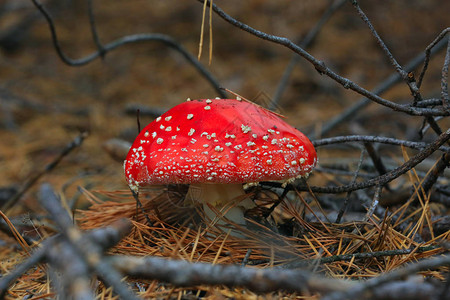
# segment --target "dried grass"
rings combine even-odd
[[[435,248],[425,251],[414,251],[421,247],[435,245],[449,238],[449,231],[436,237],[432,235],[430,241],[420,244],[413,240],[414,234],[425,229],[432,231],[429,202],[425,199],[420,200],[420,207],[412,207],[409,201],[397,209],[393,215],[381,219],[373,216],[366,222],[355,222],[339,224],[320,222],[306,222],[302,216],[305,213],[312,212],[319,217],[322,213],[317,202],[312,209],[305,200],[285,201],[274,210],[272,218],[263,219],[261,214],[274,203],[269,190],[258,194],[259,210],[252,211],[249,229],[241,228],[247,238],[243,239],[228,234],[233,227],[220,229],[204,226],[201,209],[183,206],[183,194],[185,187],[175,189],[150,189],[141,194],[140,199],[144,206],[140,210],[128,191],[83,191],[84,196],[92,203],[89,209],[78,211],[77,221],[81,228],[87,230],[105,226],[122,217],[132,219],[133,231],[115,247],[109,253],[143,256],[157,256],[184,260],[194,262],[206,262],[218,264],[241,264],[250,248],[252,252],[248,264],[254,267],[263,268],[307,262],[305,266],[331,277],[353,279],[364,279],[376,276],[410,262],[441,253],[442,248]],[[232,297],[238,299],[258,299],[257,295],[245,290],[203,286],[180,288],[150,280],[128,279],[143,298],[177,298],[202,295],[208,298],[221,299]],[[44,298],[51,295],[48,277],[40,268],[35,268],[22,277],[11,288],[9,296],[15,299],[31,292]],[[375,257],[363,259],[339,260],[327,263],[320,263],[320,259],[332,256],[365,252],[415,248],[410,254]],[[23,259],[22,252],[2,249],[1,256],[9,258],[2,261],[2,272],[7,272]],[[115,299],[111,290],[96,282],[99,299]],[[449,268],[436,271],[422,272],[422,276],[430,276],[444,281],[444,272]],[[280,293],[266,295],[267,299],[283,297],[301,298],[296,295]],[[282,226],[291,228],[291,235],[278,234],[274,232]],[[393,228],[407,220],[411,223],[403,231]],[[317,295],[312,295],[302,298],[309,299],[317,299]],[[151,223],[150,225],[147,220],[146,213]],[[399,218],[393,222],[394,216]]]
[[[220,229],[205,226],[201,209],[184,205],[183,200],[186,186],[146,189],[139,196],[144,207],[139,208],[128,191],[83,191],[83,195],[91,204],[90,209],[77,211],[77,224],[85,230],[106,226],[121,218],[129,218],[133,225],[132,232],[111,250],[109,254],[121,254],[143,256],[158,256],[196,262],[207,262],[217,264],[241,264],[250,248],[251,254],[247,264],[259,268],[294,265],[304,263],[303,267],[337,278],[356,279],[366,279],[394,269],[404,264],[441,253],[444,249],[436,247],[425,251],[416,251],[421,247],[436,245],[450,238],[450,231],[435,237],[428,199],[420,199],[419,206],[414,207],[411,200],[397,208],[389,217],[380,218],[373,216],[366,222],[353,222],[338,224],[327,222],[307,222],[303,216],[308,213],[313,214],[319,221],[325,213],[310,195],[294,194],[297,198],[284,201],[272,212],[272,217],[264,218],[264,213],[277,201],[272,191],[256,191],[258,207],[250,212],[249,229],[239,228],[246,237],[240,238],[230,235],[231,226]],[[150,280],[128,279],[143,298],[173,298],[205,296],[209,299],[222,299],[232,297],[238,299],[258,299],[257,295],[245,290],[203,286],[180,288]],[[9,297],[17,298],[30,293],[43,298],[52,296],[47,275],[41,268],[33,268],[10,288]],[[321,259],[347,254],[403,249],[415,249],[407,254],[345,260],[321,263]],[[2,272],[6,273],[24,258],[24,252],[2,249],[1,256],[8,259],[2,261]],[[115,299],[111,290],[94,279],[99,299]],[[303,299],[317,299],[317,295],[300,296],[278,292],[265,295],[268,299],[283,297]],[[430,240],[420,244],[414,240],[414,235],[428,229],[431,233]],[[422,272],[422,276],[431,276],[443,281],[447,267],[436,271]],[[277,233],[282,228],[289,228],[290,235]],[[401,232],[396,225],[407,224]]]

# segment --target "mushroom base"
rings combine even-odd
[[[205,184],[191,184],[186,197],[186,201],[192,203],[202,203],[206,216],[210,219],[212,223],[223,225],[229,223],[224,219],[226,219],[239,225],[246,225],[244,214],[245,210],[255,207],[255,205],[247,196],[244,191],[242,184],[213,184],[207,183]],[[215,209],[210,209],[210,205]]]

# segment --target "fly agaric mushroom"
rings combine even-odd
[[[260,181],[279,180],[286,181],[309,175],[317,161],[316,152],[311,142],[305,135],[282,120],[274,113],[252,103],[238,99],[211,99],[189,100],[174,107],[146,126],[140,133],[134,142],[124,163],[126,180],[133,191],[138,192],[140,186],[159,184],[190,184],[186,199],[203,203],[205,213],[213,220],[216,215],[209,207],[208,203],[220,211],[224,206],[237,199],[242,201],[228,210],[224,216],[237,224],[245,224],[244,209],[255,205],[245,195],[242,183],[252,183]]]

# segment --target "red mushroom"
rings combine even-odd
[[[124,163],[125,175],[130,188],[137,193],[141,186],[172,183],[191,184],[186,197],[203,203],[207,216],[214,216],[206,203],[213,205],[219,210],[229,202],[238,199],[243,200],[226,212],[225,217],[238,224],[245,224],[244,210],[253,204],[245,195],[242,184],[261,181],[278,180],[285,181],[310,174],[317,161],[315,149],[309,139],[299,131],[286,123],[275,114],[255,104],[237,99],[204,99],[200,100],[189,100],[172,108],[145,127],[135,140]]]

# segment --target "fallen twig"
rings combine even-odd
[[[355,285],[352,282],[322,277],[303,270],[269,269],[258,269],[233,265],[217,265],[205,263],[192,263],[181,260],[172,260],[156,257],[113,256],[108,258],[109,262],[116,268],[126,275],[150,279],[155,279],[171,283],[177,286],[193,286],[202,284],[215,285],[223,285],[229,287],[244,287],[256,292],[268,292],[280,290],[303,293],[307,291],[312,292],[327,293],[335,291],[344,291]]]
[[[68,144],[66,146],[57,157],[42,170],[27,180],[23,186],[19,189],[17,193],[6,202],[5,202],[1,208],[2,211],[6,211],[10,209],[14,205],[15,205],[25,192],[31,187],[45,174],[53,170],[64,157],[68,155],[71,151],[80,146],[81,146],[84,140],[88,136],[88,132],[83,132],[78,135],[75,139]]]
[[[40,11],[47,21],[51,34],[53,43],[59,57],[64,63],[70,66],[82,66],[87,64],[99,57],[104,57],[105,54],[123,45],[147,41],[155,41],[160,42],[178,52],[204,77],[221,97],[226,97],[225,93],[220,89],[220,85],[211,73],[192,55],[180,44],[170,36],[164,34],[154,33],[155,34],[146,33],[129,35],[115,40],[105,45],[101,45],[95,30],[93,32],[93,36],[99,50],[80,59],[71,59],[64,53],[60,45],[53,20],[46,8],[37,0],[32,0],[37,9]],[[95,24],[92,23],[92,16],[91,19],[91,29]]]

